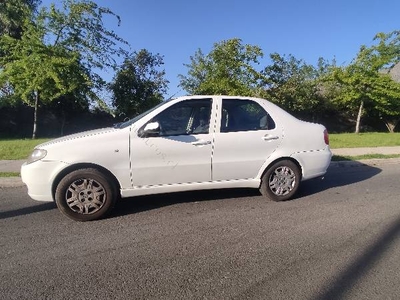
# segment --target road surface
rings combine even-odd
[[[280,203],[268,202],[255,190],[237,190],[187,193],[143,197],[121,201],[112,215],[104,220],[85,223],[74,222],[61,215],[52,203],[35,202],[27,196],[25,187],[0,188],[0,299],[398,299],[400,292],[400,163],[376,166],[332,167],[323,180],[304,182],[296,199]]]

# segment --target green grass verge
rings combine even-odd
[[[344,133],[340,134],[329,134],[330,144],[331,148],[347,148],[370,147],[396,146],[400,146],[400,133],[362,133],[358,134],[352,133]]]
[[[346,134],[330,134],[330,143],[332,148],[343,148],[366,147],[389,146],[400,146],[400,133],[369,133],[353,134],[348,133]],[[0,140],[0,160],[10,160],[25,159],[30,153],[36,145],[47,141],[50,139],[37,139],[35,140]],[[332,157],[332,161],[353,161],[367,159],[375,159],[398,158],[400,157],[399,155],[366,154],[368,155],[352,156],[341,156],[335,155]],[[0,172],[0,177],[19,177],[21,173],[13,172]]]
[[[0,172],[0,177],[20,177],[20,173],[16,172]]]
[[[0,140],[0,160],[16,160],[23,159],[27,158],[36,145],[40,144],[49,140],[50,139],[37,139],[33,140],[29,139],[25,139],[23,140]]]
[[[330,145],[332,149],[341,148],[373,147],[384,146],[400,146],[400,133],[362,133],[358,134],[350,133],[345,133],[341,134],[330,134]],[[0,160],[10,160],[25,159],[30,153],[36,145],[47,141],[50,139],[36,139],[34,140],[28,139],[22,140],[0,140]]]
[[[366,154],[368,155],[350,156],[345,156],[333,155],[332,160],[333,161],[352,161],[370,159],[382,159],[395,158],[399,158],[400,156],[400,154],[387,155],[379,154]]]

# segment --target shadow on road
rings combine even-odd
[[[162,194],[134,197],[120,200],[110,217],[114,217],[136,213],[159,208],[162,207],[182,203],[187,203],[201,201],[212,201],[238,198],[260,196],[258,189],[221,189],[219,190],[209,190],[173,193],[169,194]]]
[[[344,186],[367,180],[379,174],[382,170],[378,168],[357,162],[352,162],[351,166],[344,166],[338,165],[329,167],[327,172],[323,178],[318,178],[302,182],[298,193],[296,198],[305,197],[314,194],[319,193],[323,191],[331,188]]]
[[[48,202],[34,206],[26,207],[14,210],[2,212],[0,212],[0,219],[5,219],[19,216],[26,215],[39,212],[55,209],[56,207],[55,203],[51,202]]]
[[[112,213],[110,217],[114,217],[136,213],[159,208],[180,203],[187,203],[199,201],[219,200],[261,196],[257,189],[223,189],[221,190],[209,190],[155,195],[130,198],[119,201],[115,209]],[[303,182],[302,183],[295,199],[315,194],[334,187],[349,185],[366,180],[380,173],[382,169],[366,165],[353,163],[353,167],[330,167],[324,179],[315,179]],[[0,212],[0,219],[4,219],[19,216],[55,209],[56,205],[52,202],[31,206],[4,212]]]
[[[141,196],[120,200],[110,217],[114,217],[136,213],[158,208],[179,203],[202,201],[230,199],[236,198],[260,196],[258,189],[224,189],[220,190],[211,190],[162,194],[147,196]],[[381,169],[362,164],[353,163],[351,167],[347,166],[343,167],[338,166],[329,168],[327,173],[324,179],[319,178],[302,182],[296,198],[291,201],[294,201],[298,198],[304,197],[321,192],[334,187],[349,185],[366,180],[380,173]]]
[[[345,299],[346,294],[351,291],[352,287],[369,271],[373,268],[375,264],[379,261],[387,250],[390,249],[390,245],[400,236],[400,219],[398,219],[392,223],[388,230],[386,231],[370,246],[343,271],[338,274],[329,285],[322,289],[321,294],[315,297],[316,300],[322,300]]]
[[[222,190],[211,190],[186,192],[167,194],[162,194],[124,199],[117,204],[116,208],[111,215],[112,217],[130,214],[145,211],[179,203],[202,201],[230,199],[248,197],[260,196],[258,189],[224,189]],[[382,171],[375,167],[360,164],[359,166],[351,167],[338,167],[330,168],[323,180],[317,179],[302,182],[297,198],[303,197],[318,193],[333,187],[348,185],[368,179],[380,173]],[[4,219],[54,209],[57,207],[54,203],[44,203],[38,205],[2,212],[0,212],[0,219]]]

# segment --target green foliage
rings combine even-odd
[[[13,38],[17,39],[21,39],[23,31],[23,27],[25,20],[30,18],[37,13],[37,9],[41,1],[35,0],[17,0],[13,1],[0,1],[0,36],[7,35]],[[15,95],[12,86],[8,83],[0,85],[0,108],[6,106],[12,106],[21,100]],[[4,49],[0,48],[0,57],[8,54],[4,53]]]
[[[259,62],[259,58],[264,57],[260,47],[246,44],[244,46],[241,39],[235,38],[218,43],[215,43],[213,49],[206,55],[199,49],[194,56],[190,57],[191,63],[185,65],[188,69],[188,76],[179,75],[180,79],[180,86],[190,94],[218,94],[233,95],[254,96],[258,94],[258,90],[259,84],[262,78],[261,73],[254,68]]]
[[[40,0],[0,1],[0,108],[18,104],[22,101],[36,108],[46,105],[62,122],[61,133],[68,117],[75,115],[77,111],[87,111],[92,103],[96,103],[97,107],[107,111],[111,110],[99,95],[106,84],[100,75],[103,68],[118,70],[108,88],[113,94],[112,102],[119,117],[132,117],[162,101],[168,83],[162,70],[163,58],[159,54],[154,55],[145,50],[129,55],[123,48],[128,43],[104,26],[103,20],[105,16],[115,17],[119,25],[120,18],[107,8],[98,6],[93,0],[63,0],[39,9]],[[357,125],[362,114],[370,120],[382,120],[392,133],[400,120],[400,83],[396,82],[391,75],[393,68],[400,63],[400,30],[386,34],[381,32],[375,36],[372,46],[362,46],[356,58],[347,66],[337,67],[335,63],[320,59],[317,66],[311,65],[291,55],[270,54],[271,62],[260,71],[256,69],[264,53],[258,46],[245,44],[238,38],[222,41],[214,44],[210,52],[206,55],[199,48],[190,59],[187,76],[180,75],[180,86],[190,94],[216,94],[258,96],[271,100],[302,119],[323,122],[326,115],[334,114],[346,123],[354,122],[354,117],[358,114]],[[125,58],[124,63],[118,69],[116,61],[119,56]]]
[[[8,35],[12,37],[17,39],[21,38],[23,31],[22,27],[26,18],[30,18],[36,11],[41,2],[40,0],[15,0],[11,1],[0,1],[0,35]]]
[[[45,107],[54,114],[60,124],[60,130],[59,134],[62,136],[66,132],[63,130],[67,129],[68,120],[74,119],[74,117],[83,116],[89,112],[89,104],[84,94],[81,90],[77,89],[70,93],[66,94],[59,97],[55,99]]]
[[[318,77],[325,73],[327,68],[329,67],[329,63],[321,59],[319,61],[318,68],[311,65],[307,64],[301,59],[297,59],[292,55],[282,56],[277,53],[274,53],[269,56],[273,64],[267,66],[263,71],[264,76],[269,80],[265,84],[265,97],[291,112],[311,112],[317,114],[326,109],[329,104],[321,90],[322,87]]]
[[[361,117],[362,107],[367,114],[377,115],[388,122],[391,118],[400,119],[400,83],[393,80],[389,74],[385,74],[384,69],[389,70],[399,63],[400,59],[400,31],[395,31],[388,34],[381,33],[377,35],[374,40],[378,43],[370,47],[362,46],[355,60],[348,66],[333,68],[331,73],[327,78],[336,84],[337,92],[334,100],[344,108],[354,112],[358,108],[360,109],[359,118]]]
[[[6,84],[0,85],[0,109],[3,107],[8,107],[13,106],[19,102],[19,98],[15,95],[12,86],[8,83],[4,83]]]
[[[111,15],[118,18],[113,12],[106,8],[100,7],[92,1],[84,1],[64,0],[62,10],[53,4],[48,8],[44,7],[37,14],[33,14],[27,7],[21,4],[22,0],[17,1],[24,13],[21,27],[22,36],[17,38],[5,32],[0,38],[0,53],[5,54],[0,56],[0,65],[2,69],[0,73],[0,86],[10,86],[14,95],[35,108],[35,117],[33,134],[35,138],[37,109],[40,102],[45,104],[68,94],[81,93],[87,101],[91,100],[96,102],[105,109],[105,104],[98,96],[98,90],[103,87],[104,82],[98,72],[101,68],[116,67],[115,58],[119,55],[123,55],[127,53],[118,45],[127,43],[113,32],[106,29],[103,25],[103,15]],[[10,10],[16,8],[12,5],[5,7]]]
[[[41,14],[45,21],[46,35],[46,40],[52,41],[53,44],[60,46],[72,52],[79,53],[81,62],[91,73],[92,80],[96,79],[97,83],[101,83],[100,77],[94,70],[110,67],[116,68],[116,57],[121,56],[126,56],[127,52],[120,46],[128,44],[114,32],[107,29],[103,24],[103,16],[108,15],[115,17],[120,25],[120,18],[108,8],[98,6],[95,2],[84,0],[80,1],[72,0],[63,0],[63,5],[62,10],[53,4],[48,8],[42,9]]]
[[[64,94],[73,91],[83,82],[89,81],[79,65],[79,55],[59,46],[47,45],[43,43],[44,33],[44,28],[39,24],[37,25],[27,21],[24,27],[24,33],[21,39],[15,39],[6,35],[0,37],[0,47],[8,54],[0,58],[0,63],[4,68],[0,74],[0,84],[11,84],[15,94],[19,95],[26,103],[32,106],[34,105],[34,93],[40,93],[40,99],[44,102],[48,102]]]
[[[116,113],[120,118],[133,117],[155,106],[163,100],[163,95],[166,91],[168,82],[165,78],[165,71],[160,69],[164,63],[163,57],[158,54],[154,55],[143,48],[138,52],[134,52],[130,57],[126,59],[114,77],[112,82],[108,87],[113,94],[112,99],[116,109]]]

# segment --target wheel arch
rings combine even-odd
[[[264,175],[268,170],[271,166],[280,161],[288,160],[296,164],[299,169],[301,178],[300,179],[301,182],[303,175],[303,169],[301,165],[298,160],[294,159],[296,158],[285,156],[287,157],[280,157],[272,161],[266,166],[261,174],[260,178],[263,178]],[[260,183],[261,185],[261,180]]]
[[[57,187],[62,179],[68,174],[72,172],[80,169],[91,168],[96,169],[101,172],[109,178],[117,190],[120,190],[120,184],[114,174],[107,169],[99,165],[91,163],[79,163],[77,164],[71,165],[64,169],[58,174],[57,175],[53,181],[51,190],[53,199],[54,201]]]

